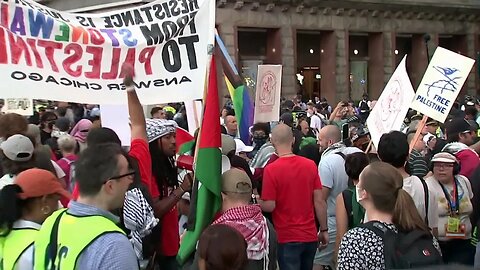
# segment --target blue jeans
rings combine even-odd
[[[278,258],[279,266],[280,270],[311,270],[313,267],[313,262],[318,245],[317,241],[313,242],[302,243],[296,242],[281,244],[278,245]]]

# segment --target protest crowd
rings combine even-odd
[[[93,14],[58,12],[31,1],[5,1],[1,4],[0,51],[0,95],[2,112],[0,116],[0,270],[197,270],[293,270],[480,269],[480,98],[459,93],[476,61],[438,46],[415,93],[408,74],[405,55],[377,100],[371,100],[365,87],[361,100],[332,101],[310,92],[309,96],[282,94],[282,65],[258,65],[255,99],[249,97],[253,79],[242,78],[215,28],[214,1],[156,1],[115,13]],[[222,74],[229,94],[220,101],[218,74]],[[159,103],[167,101],[184,101],[180,103]]]
[[[306,101],[299,94],[292,99],[283,98],[278,122],[258,122],[249,128],[249,142],[242,141],[233,104],[229,98],[213,122],[215,127],[205,132],[221,131],[221,152],[228,161],[220,180],[221,205],[193,245],[193,251],[181,264],[177,257],[193,219],[199,219],[200,200],[195,190],[200,189],[193,173],[213,160],[197,160],[195,171],[184,157],[197,155],[198,129],[193,140],[181,145],[177,138],[178,129],[188,129],[185,106],[175,103],[153,108],[147,120],[135,90],[132,76],[125,76],[132,143],[123,148],[117,133],[101,125],[100,106],[52,101],[36,107],[33,117],[25,117],[11,112],[0,115],[0,158],[2,174],[0,181],[0,245],[2,269],[245,269],[429,269],[480,267],[480,247],[477,243],[480,218],[480,173],[480,140],[477,136],[480,123],[480,100],[467,96],[454,104],[444,124],[429,118],[421,125],[422,115],[410,108],[400,131],[391,131],[382,135],[376,149],[372,144],[366,121],[376,102],[365,94],[360,102],[342,101],[333,107],[324,97]]]

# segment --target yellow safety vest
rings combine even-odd
[[[35,242],[35,259],[34,270],[53,270],[57,269],[66,270],[72,270],[76,269],[76,264],[79,257],[83,250],[89,246],[93,241],[103,234],[115,232],[126,234],[116,224],[107,218],[102,216],[88,216],[80,217],[69,214],[66,209],[61,209],[52,214],[44,223]],[[56,222],[58,222],[57,231],[57,246],[55,256],[49,256],[48,248],[52,237],[51,236]]]
[[[9,234],[0,238],[0,262],[1,260],[0,269],[3,270],[13,270],[15,267],[18,260],[23,253],[33,244],[36,237],[38,233],[38,230],[31,228],[20,228],[18,229],[12,229]]]

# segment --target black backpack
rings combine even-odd
[[[390,229],[382,223],[377,221],[370,221],[370,222],[360,225],[360,227],[366,228],[374,232],[378,236],[382,238],[384,245],[385,269],[411,269],[419,267],[423,267],[443,264],[442,256],[432,243],[433,236],[429,233],[419,230],[415,230],[408,232],[399,232],[397,233]]]

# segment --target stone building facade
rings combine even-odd
[[[431,56],[438,45],[480,61],[480,2],[476,0],[452,0],[448,1],[428,0],[285,0],[276,1],[256,0],[216,0],[216,24],[229,52],[243,71],[249,85],[254,87],[257,64],[283,64],[282,95],[288,97],[301,93],[308,99],[318,96],[325,97],[332,102],[348,99],[359,100],[363,93],[368,93],[372,99],[377,98],[397,65],[406,53],[408,54],[407,67],[414,89],[418,86],[428,63],[427,54]],[[40,2],[55,9],[82,12],[99,12],[142,4],[148,1],[129,0],[125,1],[103,0],[45,0]],[[480,68],[476,64],[461,92],[476,95],[480,88]]]

